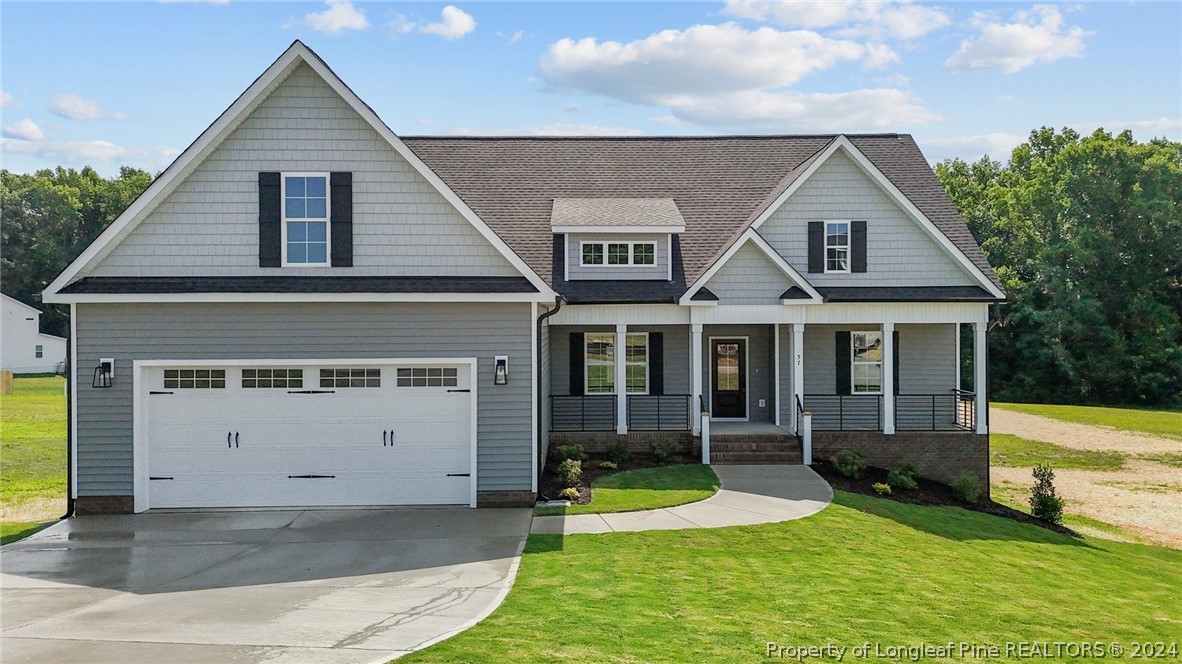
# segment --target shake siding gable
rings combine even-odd
[[[92,276],[243,276],[269,274],[305,275],[500,276],[520,276],[519,272],[307,64],[302,64],[262,102],[246,120],[92,271]],[[260,268],[258,253],[258,173],[267,171],[308,172],[340,171],[353,173],[353,268]]]
[[[780,304],[780,295],[796,284],[758,247],[749,242],[737,251],[710,279],[704,286],[718,296],[720,305],[747,305]]]

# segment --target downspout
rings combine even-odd
[[[565,301],[563,295],[557,295],[555,307],[538,316],[536,324],[536,341],[537,355],[534,359],[535,369],[535,381],[538,386],[539,394],[536,416],[538,424],[538,436],[535,442],[537,457],[538,486],[541,487],[541,475],[543,471],[544,459],[542,455],[543,446],[542,441],[547,432],[543,430],[542,424],[543,402],[541,393],[542,377],[542,324],[549,318],[558,313]]]
[[[66,464],[67,475],[66,482],[67,504],[65,513],[58,520],[63,520],[73,517],[75,510],[75,501],[72,490],[73,482],[73,419],[72,414],[74,406],[73,400],[74,360],[72,353],[74,339],[72,335],[73,325],[67,327],[65,371],[66,382],[65,386],[67,406],[67,432],[66,445],[67,449]],[[71,318],[74,313],[73,307],[71,307]]]

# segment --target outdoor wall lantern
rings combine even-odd
[[[114,362],[113,358],[101,358],[94,372],[92,387],[97,388],[109,388],[113,386]]]
[[[506,385],[508,381],[508,360],[507,356],[495,356],[494,385]]]

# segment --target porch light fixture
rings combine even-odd
[[[507,356],[495,356],[494,385],[506,385],[508,382],[508,360]]]
[[[109,388],[113,386],[114,362],[113,358],[102,358],[94,371],[92,386],[94,388]]]

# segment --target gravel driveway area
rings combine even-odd
[[[1182,453],[1182,441],[1114,429],[1107,427],[1078,424],[990,407],[989,416],[990,431],[1011,434],[1032,440],[1044,441],[1071,448],[1091,450],[1111,450],[1129,454],[1140,454],[1169,452]]]

